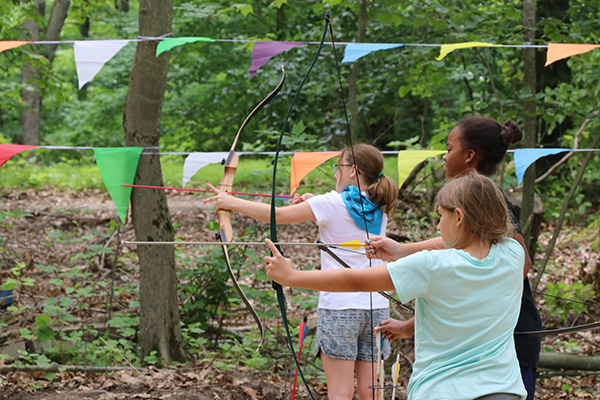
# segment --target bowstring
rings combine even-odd
[[[302,88],[314,66],[321,52],[326,36],[330,20],[326,17],[326,22],[319,47],[311,64],[296,92],[291,103],[286,116],[277,145],[273,166],[273,173],[270,218],[270,235],[271,239],[275,244],[277,240],[276,207],[275,207],[277,167],[278,159],[284,134],[296,101]],[[285,299],[281,285],[273,280],[273,287],[276,291],[281,314],[293,359],[300,374],[304,384],[311,398],[315,399],[297,359],[290,333],[285,303]]]
[[[352,156],[353,163],[356,169],[356,178],[357,188],[360,194],[359,198],[363,214],[364,228],[367,240],[370,238],[367,221],[365,215],[364,203],[359,178],[359,169],[356,163],[356,158],[353,146],[352,136],[345,99],[343,92],[343,87],[341,77],[341,69],[339,65],[335,43],[334,35],[330,19],[331,17],[330,12],[327,10],[326,18],[328,21],[329,29],[336,68],[339,90],[344,112],[346,127],[348,134],[348,139]],[[374,335],[371,335],[371,356],[372,366],[371,370],[372,384],[372,391],[373,397],[375,400],[375,357],[373,348],[374,346]],[[369,292],[370,310],[370,326],[373,327],[373,297],[372,292]],[[372,268],[372,261],[369,257],[369,268]]]

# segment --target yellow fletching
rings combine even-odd
[[[360,248],[365,246],[365,243],[363,243],[358,240],[352,240],[354,241],[350,241],[344,242],[339,244],[340,246],[349,248],[355,250],[359,250]]]

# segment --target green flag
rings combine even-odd
[[[104,182],[112,199],[116,206],[121,222],[125,224],[132,188],[130,187],[123,187],[122,184],[133,184],[140,155],[144,148],[142,147],[124,147],[120,148],[94,148],[97,164]]]
[[[166,38],[159,42],[157,46],[156,53],[157,58],[162,52],[168,51],[175,47],[183,45],[188,43],[201,42],[215,42],[215,40],[207,37],[180,37],[178,38]]]

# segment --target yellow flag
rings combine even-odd
[[[417,164],[418,164],[427,158],[437,156],[445,153],[447,150],[406,150],[398,152],[398,183],[400,188],[403,183]]]
[[[435,59],[439,61],[443,59],[446,55],[455,50],[476,47],[502,47],[502,45],[493,44],[484,42],[463,42],[465,43],[446,44],[441,46],[440,55]]]

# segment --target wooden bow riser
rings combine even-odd
[[[226,192],[231,192],[232,190],[233,182],[236,172],[238,164],[238,155],[234,150],[228,159],[229,163],[224,164],[224,174],[217,188],[221,191]],[[224,234],[223,241],[228,242],[232,241],[233,235],[231,222],[232,214],[232,210],[219,210],[217,213],[220,227]]]

